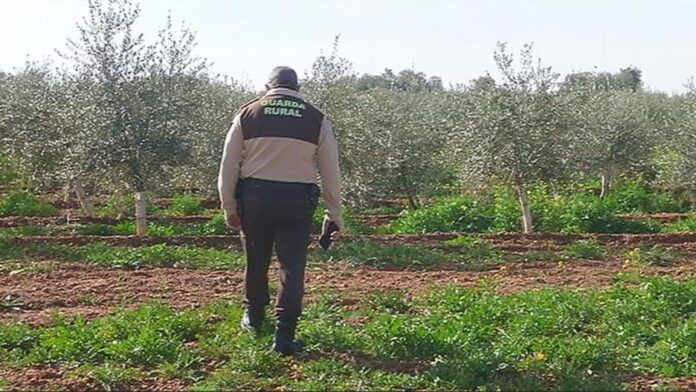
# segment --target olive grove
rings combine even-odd
[[[644,90],[640,69],[626,66],[618,72],[580,72],[562,77],[535,57],[531,45],[525,45],[515,57],[502,42],[492,53],[498,70],[468,82],[445,88],[440,78],[410,69],[358,75],[348,59],[339,56],[338,39],[329,54],[320,54],[301,82],[301,92],[329,116],[338,139],[345,197],[351,205],[366,204],[378,198],[405,197],[413,210],[438,189],[502,183],[517,193],[521,225],[527,233],[534,228],[527,189],[535,184],[570,183],[580,178],[601,178],[596,196],[606,196],[615,178],[637,178],[662,187],[695,191],[696,179],[696,87],[692,83],[687,93],[670,95]],[[184,190],[212,195],[224,136],[239,105],[259,94],[229,78],[213,74],[209,62],[196,54],[196,34],[166,19],[157,37],[145,37],[134,29],[141,10],[130,0],[90,0],[87,16],[78,24],[77,35],[58,51],[69,65],[57,70],[49,64],[27,63],[22,69],[0,72],[0,160],[18,168],[27,180],[24,186],[37,190],[70,186],[87,214],[92,214],[89,195],[119,192],[136,194],[138,234],[145,234],[145,194],[164,195]]]

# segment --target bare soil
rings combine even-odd
[[[53,314],[91,318],[108,313],[115,307],[130,309],[151,301],[158,301],[176,308],[198,307],[216,300],[238,300],[243,286],[243,271],[209,271],[166,268],[145,268],[134,271],[124,271],[76,263],[66,263],[62,269],[50,271],[17,271],[0,274],[0,299],[0,322],[25,322],[35,325],[50,323]],[[372,292],[399,291],[412,295],[434,288],[449,285],[474,286],[485,280],[494,282],[503,294],[532,288],[549,287],[581,288],[604,287],[611,285],[613,275],[622,272],[639,272],[636,268],[626,266],[620,258],[609,260],[578,260],[562,262],[536,261],[507,263],[486,271],[439,270],[433,271],[384,270],[367,267],[355,267],[333,262],[311,263],[307,272],[307,293],[309,302],[317,295],[328,292],[341,292],[346,299],[346,304],[358,303]],[[653,267],[639,271],[654,275],[669,275],[679,279],[691,278],[696,275],[696,260],[689,258],[672,267]],[[276,271],[271,271],[271,276],[275,281]]]
[[[636,391],[653,391],[657,390],[670,391],[696,391],[696,377],[680,377],[668,378],[654,377],[636,376],[628,379],[626,383],[631,390]]]
[[[47,391],[64,390],[71,391],[104,390],[98,383],[90,380],[86,377],[73,374],[73,369],[55,366],[33,366],[28,368],[16,369],[0,369],[0,377],[8,382],[12,391]],[[182,381],[166,379],[155,377],[148,377],[127,382],[116,386],[115,390],[142,391],[165,391],[184,390],[187,384]]]
[[[532,250],[557,250],[569,244],[584,240],[593,240],[602,245],[615,248],[625,248],[646,245],[659,245],[689,251],[696,251],[696,233],[640,234],[585,234],[539,233],[528,234],[518,233],[500,233],[498,234],[471,234],[483,238],[495,248],[516,252]],[[112,236],[79,236],[34,236],[7,238],[8,243],[20,245],[33,244],[57,244],[77,246],[93,243],[106,243],[119,246],[138,246],[164,243],[171,245],[191,245],[215,248],[242,248],[237,235],[184,236],[162,237]],[[427,247],[441,247],[444,241],[457,237],[462,233],[434,233],[430,234],[370,235],[344,236],[342,241],[350,241],[363,240],[385,245],[413,245]]]

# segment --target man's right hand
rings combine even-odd
[[[333,242],[339,239],[342,230],[335,222],[331,221],[329,217],[325,215],[324,220],[322,226],[322,234],[319,240],[320,245],[326,250],[328,250]]]
[[[232,230],[237,232],[241,230],[241,222],[238,214],[230,212],[231,211],[225,211],[225,217],[227,226]]]

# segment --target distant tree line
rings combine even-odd
[[[579,72],[562,77],[534,56],[532,45],[525,45],[516,57],[500,42],[494,52],[498,73],[484,75],[467,83],[445,88],[440,78],[412,70],[356,75],[347,59],[339,57],[336,44],[330,53],[320,55],[302,80],[302,91],[333,120],[339,141],[346,197],[351,204],[363,204],[378,198],[404,196],[415,209],[436,189],[498,184],[513,188],[519,197],[521,215],[525,231],[534,230],[527,192],[530,186],[540,183],[573,183],[590,177],[601,179],[600,197],[609,194],[613,182],[620,177],[638,178],[657,186],[696,192],[696,85],[687,83],[687,93],[674,95],[644,90],[641,71],[631,66],[615,72]],[[78,38],[69,41],[60,55],[69,60],[72,68],[55,70],[48,65],[31,62],[13,73],[0,72],[0,163],[19,168],[33,190],[68,186],[90,212],[89,193],[132,192],[142,201],[144,192],[164,194],[183,188],[213,194],[222,144],[232,116],[241,104],[258,94],[231,79],[212,74],[207,61],[195,55],[196,36],[186,28],[175,26],[170,17],[156,38],[149,42],[133,28],[141,9],[129,0],[90,0],[88,16],[78,25]],[[144,203],[137,204],[139,222],[144,226]]]

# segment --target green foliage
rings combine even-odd
[[[83,261],[112,268],[131,270],[144,266],[153,266],[179,268],[223,270],[244,265],[244,255],[238,251],[210,249],[187,246],[172,246],[161,244],[131,248],[119,247],[99,243],[83,246],[45,245],[29,245],[13,246],[6,242],[0,241],[0,260],[7,260],[39,257],[53,259],[71,261]]]
[[[657,360],[653,355],[654,350],[664,344],[688,337],[682,331],[692,328],[689,312],[694,307],[690,296],[696,295],[696,286],[693,281],[677,282],[666,279],[650,279],[638,287],[620,284],[605,292],[575,292],[559,290],[530,291],[506,296],[501,296],[484,289],[472,290],[455,287],[437,291],[425,299],[417,300],[413,306],[421,307],[428,312],[401,314],[382,313],[373,315],[372,319],[358,328],[345,327],[332,321],[314,321],[302,332],[312,340],[321,341],[320,348],[357,351],[378,360],[416,361],[429,364],[426,375],[438,388],[459,389],[555,389],[570,385],[600,385],[605,389],[610,386],[602,381],[608,375],[632,371],[661,374],[662,369],[668,369],[672,375],[687,374],[694,369],[687,359],[694,352],[692,347],[672,356],[664,355]],[[588,368],[594,375],[589,377]]]
[[[179,195],[175,195],[171,200],[171,204],[163,212],[164,215],[175,216],[191,216],[200,214],[204,209],[199,198],[192,195],[183,194]]]
[[[76,232],[80,235],[110,236],[119,235],[129,235],[134,233],[135,229],[133,227],[133,231],[128,230],[124,230],[121,224],[116,225],[100,224],[88,224],[78,228]]]
[[[660,231],[659,225],[646,221],[637,221],[619,218],[616,215],[620,210],[614,200],[610,199],[601,199],[588,195],[576,195],[569,198],[561,217],[562,226],[560,231],[572,233],[650,233]],[[554,224],[550,221],[548,225]]]
[[[648,248],[644,247],[636,248],[628,252],[626,256],[626,262],[631,265],[642,267],[651,266],[669,266],[676,262],[680,258],[680,254],[673,250],[656,245]]]
[[[609,202],[615,205],[615,211],[618,213],[644,213],[667,212],[683,212],[685,208],[677,196],[671,192],[660,191],[656,189],[652,189],[645,185],[637,182],[627,182],[618,187],[608,196]]]
[[[564,255],[568,258],[573,259],[583,259],[598,260],[603,258],[606,252],[606,250],[595,241],[591,240],[582,240],[573,243],[567,246],[564,251]]]
[[[117,217],[117,218],[135,215],[135,198],[134,194],[126,194],[116,193],[108,197],[103,206],[96,208],[97,212],[100,216],[111,217]],[[154,215],[160,213],[160,208],[153,204],[151,197],[146,196],[146,213],[149,215]]]
[[[182,246],[171,246],[160,244],[135,248],[118,248],[106,245],[94,244],[85,247],[77,251],[78,257],[89,262],[114,268],[129,269],[135,269],[142,265],[179,268],[208,269],[227,269],[233,266],[243,265],[243,255],[237,252]]]
[[[667,224],[662,228],[662,232],[667,232],[671,233],[680,232],[696,232],[696,215],[692,214],[686,218]]]
[[[560,258],[557,254],[551,251],[543,250],[531,250],[523,253],[520,258],[525,261],[556,261]]]
[[[406,206],[402,204],[386,204],[382,205],[366,208],[361,209],[356,212],[360,215],[394,215],[402,213],[406,208]]]
[[[214,235],[229,235],[230,231],[227,226],[223,215],[216,215],[206,222],[191,224],[164,224],[153,221],[148,221],[148,235],[156,237],[181,236]],[[136,231],[135,222],[131,221],[123,221],[115,225],[99,224],[89,224],[78,228],[77,233],[85,235],[111,236],[114,235],[135,235]]]
[[[462,236],[458,236],[444,242],[445,247],[457,249],[457,257],[463,260],[470,261],[474,260],[479,261],[486,261],[497,260],[500,258],[500,254],[494,249],[483,239],[478,237]]]
[[[584,389],[615,390],[621,387],[612,380],[623,374],[653,377],[687,377],[694,373],[696,322],[694,318],[696,289],[695,280],[677,281],[667,278],[647,278],[621,277],[609,290],[580,290],[544,289],[501,295],[493,287],[467,288],[452,285],[406,301],[400,293],[379,293],[366,298],[358,309],[348,310],[340,305],[340,297],[331,295],[319,298],[307,307],[299,336],[308,342],[309,355],[296,359],[285,359],[268,350],[270,335],[266,333],[257,338],[239,332],[240,307],[218,303],[181,312],[157,305],[145,305],[133,311],[121,311],[89,321],[56,319],[53,325],[32,328],[23,324],[0,324],[0,350],[4,363],[78,365],[80,374],[88,374],[104,388],[117,388],[130,378],[145,372],[197,375],[199,381],[192,390],[243,389],[271,389],[281,385],[292,390],[398,389],[449,390],[571,390]]]
[[[21,347],[14,345],[2,346],[11,354],[18,354],[18,350],[25,355],[24,360],[30,363],[48,363],[55,362],[72,363],[82,365],[118,364],[148,368],[160,363],[175,363],[188,353],[185,344],[205,329],[205,321],[200,315],[190,311],[179,312],[157,305],[146,305],[133,312],[122,312],[90,322],[78,318],[70,322],[58,319],[54,326],[40,328],[32,333],[33,340]],[[102,369],[96,370],[96,377],[106,381],[117,381],[131,372],[112,368],[107,365]]]
[[[470,197],[452,197],[436,202],[429,206],[410,212],[402,218],[392,222],[391,229],[397,233],[411,233],[446,232],[482,232],[491,228],[493,221],[493,215],[490,207]]]
[[[227,226],[226,221],[224,215],[218,214],[212,218],[207,222],[200,226],[200,234],[205,235],[226,235],[230,234],[230,230]]]
[[[381,292],[370,295],[367,299],[367,304],[372,310],[384,312],[399,313],[405,313],[411,310],[412,306],[406,298],[405,299],[404,293],[397,291],[388,291],[386,292]]]
[[[633,220],[619,217],[628,207],[641,205],[637,200],[627,200],[620,204],[617,198],[611,197],[602,199],[592,195],[578,194],[551,196],[544,187],[535,187],[530,192],[531,209],[536,231],[546,232],[589,233],[652,233],[661,231],[659,223],[643,220]],[[392,232],[401,233],[455,232],[500,232],[517,231],[521,229],[519,203],[515,194],[503,188],[497,188],[490,202],[484,197],[476,199],[467,196],[447,198],[408,214],[392,223],[389,228]],[[642,207],[657,208],[658,204],[648,205],[643,202]],[[668,209],[671,203],[665,202],[659,205]]]
[[[23,179],[17,168],[8,158],[3,155],[0,155],[0,187],[5,188],[14,188],[20,185]]]
[[[86,377],[90,381],[94,383],[100,388],[106,391],[120,390],[124,388],[127,381],[130,381],[142,375],[138,370],[114,364],[108,362],[104,364],[96,366],[88,365],[81,367],[72,373]]]
[[[55,207],[24,191],[11,191],[0,199],[0,216],[49,216],[54,215],[58,212]]]
[[[51,235],[53,232],[53,230],[45,226],[21,226],[23,227],[5,228],[0,229],[0,236],[8,237],[21,236],[30,236]]]

